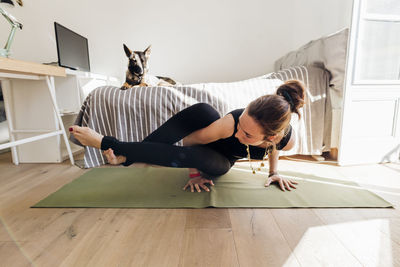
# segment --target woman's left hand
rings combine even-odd
[[[201,176],[197,176],[199,177],[192,178],[191,177],[185,186],[184,186],[183,190],[186,190],[190,185],[191,192],[194,192],[194,186],[199,193],[201,192],[201,188],[208,192],[210,192],[210,190],[205,184],[205,183],[209,183],[212,186],[214,186],[213,180],[204,178]]]
[[[285,179],[279,176],[279,174],[275,174],[269,177],[268,178],[264,186],[267,187],[272,183],[274,182],[278,182],[280,187],[284,192],[286,187],[290,192],[291,190],[290,186],[291,187],[295,189],[297,188],[292,184],[298,184],[297,182],[288,180],[289,179]]]

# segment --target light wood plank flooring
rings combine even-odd
[[[0,266],[148,266],[240,266],[244,267],[273,266],[400,266],[400,164],[388,164],[340,167],[328,162],[318,162],[309,157],[282,158],[279,162],[279,170],[294,170],[337,179],[352,180],[373,191],[395,205],[395,209],[33,209],[29,207],[85,172],[67,161],[61,164],[21,164],[16,166],[11,163],[10,152],[0,154]]]

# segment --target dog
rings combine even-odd
[[[126,82],[122,85],[121,90],[126,90],[133,87],[138,86],[170,86],[177,85],[177,82],[170,78],[169,77],[155,76],[148,74],[148,60],[150,55],[151,49],[151,45],[147,47],[144,51],[131,51],[124,43],[123,46],[126,55],[129,59],[128,66],[126,73]]]

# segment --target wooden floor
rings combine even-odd
[[[391,164],[339,167],[333,164],[317,162],[308,157],[279,160],[279,170],[294,170],[339,179],[352,180],[370,189],[395,205],[396,209],[33,209],[29,207],[85,172],[67,161],[61,164],[21,164],[16,166],[11,163],[11,156],[9,152],[0,155],[0,266],[146,266],[241,266],[245,267],[268,266],[400,266],[400,164]]]

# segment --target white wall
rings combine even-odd
[[[57,61],[57,56],[53,22],[55,21],[88,38],[91,69],[96,73],[112,75],[124,80],[127,62],[122,46],[124,42],[133,50],[142,50],[152,43],[152,54],[150,60],[150,73],[157,75],[165,75],[184,83],[234,81],[253,77],[273,71],[273,63],[279,57],[311,40],[349,26],[350,22],[352,4],[352,0],[249,0],[245,1],[233,0],[174,0],[166,1],[156,0],[136,1],[122,0],[118,1],[90,0],[24,0],[24,7],[9,8],[6,4],[1,5],[23,23],[23,30],[16,33],[12,49],[12,58],[36,62],[44,62]],[[9,26],[5,19],[0,19],[0,46],[4,44],[9,32]]]

